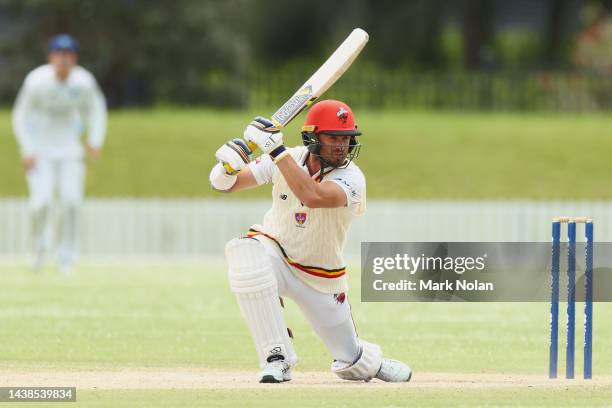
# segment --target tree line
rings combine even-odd
[[[542,0],[516,4],[529,12],[529,3],[539,3],[545,10],[536,36],[511,37],[509,43],[495,40],[508,28],[499,24],[497,14],[505,2],[488,0],[320,0],[298,1],[276,0],[116,0],[104,2],[92,0],[0,0],[0,101],[5,104],[13,102],[19,84],[30,69],[44,62],[46,39],[59,32],[67,32],[77,37],[81,44],[81,62],[97,76],[112,107],[148,104],[201,104],[237,107],[249,102],[245,95],[253,78],[250,73],[267,69],[272,73],[288,65],[320,60],[332,50],[354,26],[364,27],[371,35],[371,42],[362,57],[365,63],[382,70],[442,71],[455,70],[477,71],[506,69],[563,68],[572,64],[570,47],[581,24],[575,12],[590,7],[608,14],[612,9],[612,0]],[[519,12],[514,22],[520,28],[521,20]]]

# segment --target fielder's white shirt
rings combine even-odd
[[[13,112],[13,129],[23,157],[31,156],[55,159],[77,159],[82,157],[84,153],[80,138],[87,128],[88,142],[92,147],[101,148],[105,138],[107,113],[104,97],[91,73],[79,66],[74,67],[65,81],[59,80],[52,66],[48,64],[36,68],[28,74],[19,92]]]
[[[366,187],[364,175],[355,163],[351,162],[347,168],[331,170],[324,174],[322,180],[334,182],[342,188],[347,198],[347,206],[336,208],[309,208],[303,205],[290,189],[281,172],[268,155],[263,155],[249,165],[258,185],[273,182],[272,194],[273,198],[272,208],[264,215],[263,225],[253,225],[248,236],[264,236],[275,242],[278,249],[296,275],[307,284],[319,291],[332,294],[344,292],[348,289],[346,278],[346,267],[343,255],[349,225],[355,217],[363,214],[366,206]],[[306,163],[309,154],[305,145],[289,149],[290,154],[299,166],[308,174]],[[317,181],[321,181],[321,176],[317,173],[311,177]]]

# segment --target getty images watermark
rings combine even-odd
[[[362,301],[369,302],[424,301],[474,301],[478,302],[493,301],[550,301],[550,275],[551,243],[464,243],[458,242],[436,243],[375,242],[362,244],[361,269]],[[612,243],[596,244],[594,278],[597,283],[594,295],[596,301],[612,301]],[[578,285],[581,285],[583,266],[578,260]]]
[[[372,273],[379,275],[389,270],[398,271],[404,271],[410,275],[414,275],[419,272],[436,271],[451,271],[460,276],[467,271],[483,271],[486,267],[485,262],[487,254],[477,257],[426,256],[425,254],[415,257],[406,253],[398,254],[392,257],[375,257],[372,261]],[[494,291],[494,283],[490,282],[469,281],[464,279],[437,281],[433,279],[421,279],[414,281],[405,279],[395,282],[386,282],[382,279],[376,279],[373,283],[374,290],[403,290],[414,291],[419,290],[423,291],[442,290],[448,291],[459,290],[479,290]]]

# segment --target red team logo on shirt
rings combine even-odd
[[[299,213],[295,213],[295,218],[298,227],[303,227],[303,224],[306,222],[307,214],[303,212],[297,212]]]

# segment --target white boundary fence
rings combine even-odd
[[[269,204],[268,200],[142,199],[92,199],[87,200],[82,210],[81,235],[81,253],[85,256],[143,256],[196,257],[222,254],[224,243],[230,239],[246,232],[251,224],[260,222]],[[361,241],[546,241],[550,240],[551,219],[555,216],[589,216],[594,218],[596,242],[612,241],[612,202],[576,201],[390,201],[368,201],[368,212],[353,223],[346,252],[349,257],[358,256]],[[0,256],[21,256],[28,253],[30,242],[28,211],[26,199],[0,199]]]

